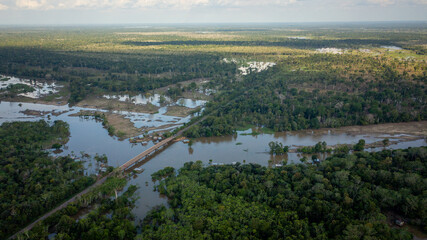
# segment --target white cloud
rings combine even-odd
[[[0,11],[3,10],[9,9],[7,8],[9,7],[5,5],[0,3]]]
[[[368,3],[378,4],[382,6],[385,6],[395,4],[395,1],[393,0],[367,0]]]
[[[257,0],[217,0],[211,2],[216,5],[227,6],[243,7],[244,6],[284,6],[299,2],[296,0],[261,0],[263,1]]]
[[[35,0],[18,0],[16,1],[16,5],[18,8],[27,9],[39,9],[44,8],[48,6],[47,1],[48,0],[39,0],[41,1]]]
[[[14,5],[11,1],[5,1],[9,3],[0,4],[0,10],[9,8],[16,9],[44,9],[42,10],[52,9],[136,9],[189,9],[197,7],[209,7],[232,8],[259,7],[283,7],[295,4],[304,8],[318,5],[320,1],[325,2],[324,5],[345,6],[375,5],[380,6],[419,5],[427,5],[427,0],[16,0]]]
[[[263,6],[284,6],[295,3],[300,0],[16,0],[15,7],[19,9],[63,9],[86,8],[90,9],[109,8],[113,9],[118,8],[127,8],[131,9],[138,8],[169,8],[186,9],[194,7],[205,6],[234,7]]]
[[[366,0],[366,3],[379,5],[383,6],[396,5],[402,5],[407,4],[414,5],[412,4],[419,5],[427,5],[427,0]]]
[[[145,8],[155,7],[158,8],[189,8],[198,6],[209,5],[210,1],[208,0],[138,0],[134,3],[136,7]]]

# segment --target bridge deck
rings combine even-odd
[[[56,208],[50,211],[49,213],[45,214],[35,221],[10,237],[8,239],[13,239],[17,237],[18,234],[31,230],[37,223],[45,219],[49,216],[62,209],[66,207],[84,194],[85,194],[95,187],[100,185],[110,176],[115,172],[108,173],[108,175],[94,183],[94,184],[62,204]],[[201,119],[188,126],[181,130],[173,136],[165,139],[144,151],[128,161],[119,167],[120,170],[124,171],[133,164],[160,148],[166,145],[177,137],[181,136],[182,134],[192,126],[196,125],[208,117],[206,116]]]
[[[167,138],[154,145],[143,152],[139,154],[122,165],[119,168],[124,171],[125,170],[130,166],[137,162],[143,158],[147,156],[161,147],[162,147],[172,141],[175,137],[173,136],[168,138]]]

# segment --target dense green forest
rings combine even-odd
[[[225,92],[239,87],[234,80],[239,80],[237,67],[250,61],[270,61],[278,63],[274,78],[274,83],[262,90],[260,94],[272,94],[269,90],[279,88],[279,99],[282,93],[292,89],[289,85],[309,93],[306,86],[294,83],[316,84],[310,90],[317,89],[321,92],[334,83],[338,86],[331,90],[340,92],[355,91],[360,95],[368,89],[378,92],[383,90],[369,84],[374,79],[387,82],[398,80],[403,76],[406,85],[412,81],[425,83],[426,60],[425,55],[426,49],[424,44],[427,39],[424,25],[417,23],[384,24],[350,25],[343,26],[329,25],[315,27],[307,25],[284,26],[278,25],[263,25],[258,28],[241,26],[237,27],[219,26],[191,26],[175,28],[165,27],[145,29],[136,29],[108,27],[69,27],[45,29],[9,28],[0,28],[0,74],[37,79],[51,79],[59,81],[66,85],[69,96],[68,101],[74,105],[89,96],[107,93],[146,93],[155,89],[195,78],[210,78],[214,80],[209,86],[222,87]],[[317,54],[316,48],[342,48],[346,53],[339,56],[328,54]],[[385,50],[383,46],[396,46],[404,48],[397,52]],[[256,76],[258,84],[268,81],[267,76]],[[339,72],[339,68],[346,68],[347,73]],[[281,130],[290,126],[274,126]],[[225,57],[236,61],[223,62]],[[299,128],[306,124],[296,121]],[[307,97],[298,92],[298,97]],[[288,89],[283,89],[284,83]],[[240,91],[235,94],[245,94]]]
[[[133,195],[138,188],[133,185],[129,186],[120,196],[113,197],[115,192],[124,187],[128,181],[121,176],[108,177],[106,182],[96,188],[75,202],[69,205],[65,208],[57,212],[38,224],[29,232],[19,235],[18,239],[24,240],[35,239],[47,239],[49,235],[57,240],[88,239],[97,240],[115,240],[132,239],[136,236],[137,228],[133,222],[134,217],[131,211],[135,204],[135,198]]]
[[[51,157],[45,149],[66,142],[69,134],[69,128],[67,123],[60,121],[55,121],[52,125],[42,120],[35,122],[21,122],[3,123],[0,127],[0,239],[14,233],[60,203],[93,183],[95,178],[84,176],[83,172],[84,168],[82,163],[69,157]]]
[[[82,100],[90,94],[98,94],[104,92],[145,92],[187,80],[204,77],[220,77],[233,76],[236,72],[236,66],[220,62],[220,56],[213,54],[181,53],[159,54],[149,52],[138,54],[131,53],[61,52],[43,49],[23,48],[8,48],[0,47],[0,73],[15,76],[20,76],[39,79],[45,79],[47,75],[49,79],[54,79],[68,85],[70,96],[69,103],[76,103]]]
[[[204,167],[201,162],[188,162],[179,170],[178,175],[170,175],[160,182],[156,189],[168,196],[170,208],[160,207],[152,211],[145,219],[142,225],[143,230],[138,239],[289,239],[412,239],[411,234],[402,229],[391,227],[390,223],[396,219],[385,219],[391,213],[400,215],[403,220],[426,229],[427,203],[426,193],[427,189],[427,147],[402,150],[385,150],[377,153],[359,152],[350,155],[346,154],[335,155],[316,165],[303,164],[291,165],[275,168],[269,168],[254,164],[215,166]]]
[[[154,41],[146,42],[137,42],[131,41],[123,42],[123,44],[130,45],[145,46],[168,45],[220,45],[243,46],[276,46],[296,48],[310,49],[315,48],[338,47],[349,47],[372,46],[379,47],[383,45],[391,45],[394,43],[388,40],[366,39],[351,39],[329,40],[319,40],[297,39],[283,39],[279,42],[269,41],[219,41],[221,40],[213,41],[199,41],[195,40],[189,41],[170,41],[152,42]]]
[[[223,91],[219,94],[208,104],[204,113],[210,116],[198,126],[194,127],[187,132],[187,136],[191,137],[228,135],[233,134],[237,126],[244,126],[249,124],[269,128],[275,131],[297,130],[310,128],[335,127],[395,122],[417,121],[427,119],[426,105],[427,89],[425,85],[427,82],[426,65],[420,65],[422,73],[409,75],[405,70],[401,71],[395,62],[388,62],[383,59],[374,57],[364,57],[348,55],[319,54],[303,57],[289,57],[282,61],[276,66],[263,72],[244,76],[241,81],[226,82],[226,80],[218,82],[222,87]]]
[[[122,94],[151,96],[155,93],[161,94],[160,103],[163,107],[166,94],[175,101],[180,97],[209,100],[202,112],[183,127],[202,119],[200,123],[187,130],[185,135],[190,138],[230,135],[250,126],[256,131],[246,134],[332,127],[427,120],[427,33],[425,23],[317,25],[202,26],[137,28],[105,27],[0,28],[0,65],[1,83],[11,77],[58,81],[60,91],[39,99],[26,98],[18,94],[36,90],[31,86],[17,83],[0,89],[0,100],[60,104],[64,103],[90,105],[89,100],[107,100],[101,96]],[[137,199],[133,195],[138,187],[127,185],[126,176],[119,173],[74,202],[46,219],[18,239],[195,239],[413,239],[409,232],[392,224],[396,217],[427,232],[427,147],[383,151],[375,153],[363,152],[365,141],[361,140],[354,146],[342,145],[334,149],[332,156],[321,162],[314,154],[312,164],[304,157],[304,164],[280,166],[269,168],[254,164],[239,164],[220,166],[203,166],[201,161],[187,163],[177,171],[170,166],[151,174],[153,182],[159,181],[155,189],[169,198],[169,205],[153,209],[142,222],[136,224],[132,211]],[[6,238],[48,211],[95,182],[95,176],[85,176],[83,163],[70,157],[51,156],[47,149],[60,149],[70,135],[67,122],[5,122],[0,128],[0,239]],[[312,154],[331,152],[325,141],[312,146],[301,147],[298,152]],[[123,135],[104,114],[92,113],[112,135]],[[293,149],[278,142],[269,142],[270,154],[281,155]],[[131,110],[120,106],[114,109],[116,99],[108,99],[108,103],[93,107],[109,110]],[[243,70],[254,63],[264,67]],[[107,163],[106,157],[97,155],[98,160]],[[172,132],[165,132],[163,136],[171,136]],[[200,106],[193,113],[202,111]]]

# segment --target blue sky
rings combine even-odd
[[[326,22],[361,21],[427,21],[427,0],[0,0],[0,24],[114,24],[137,23],[186,23],[267,22]]]

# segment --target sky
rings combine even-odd
[[[128,24],[151,23],[220,23],[283,22],[349,22],[372,21],[427,21],[427,0],[0,0],[0,25],[28,25],[95,24]]]

